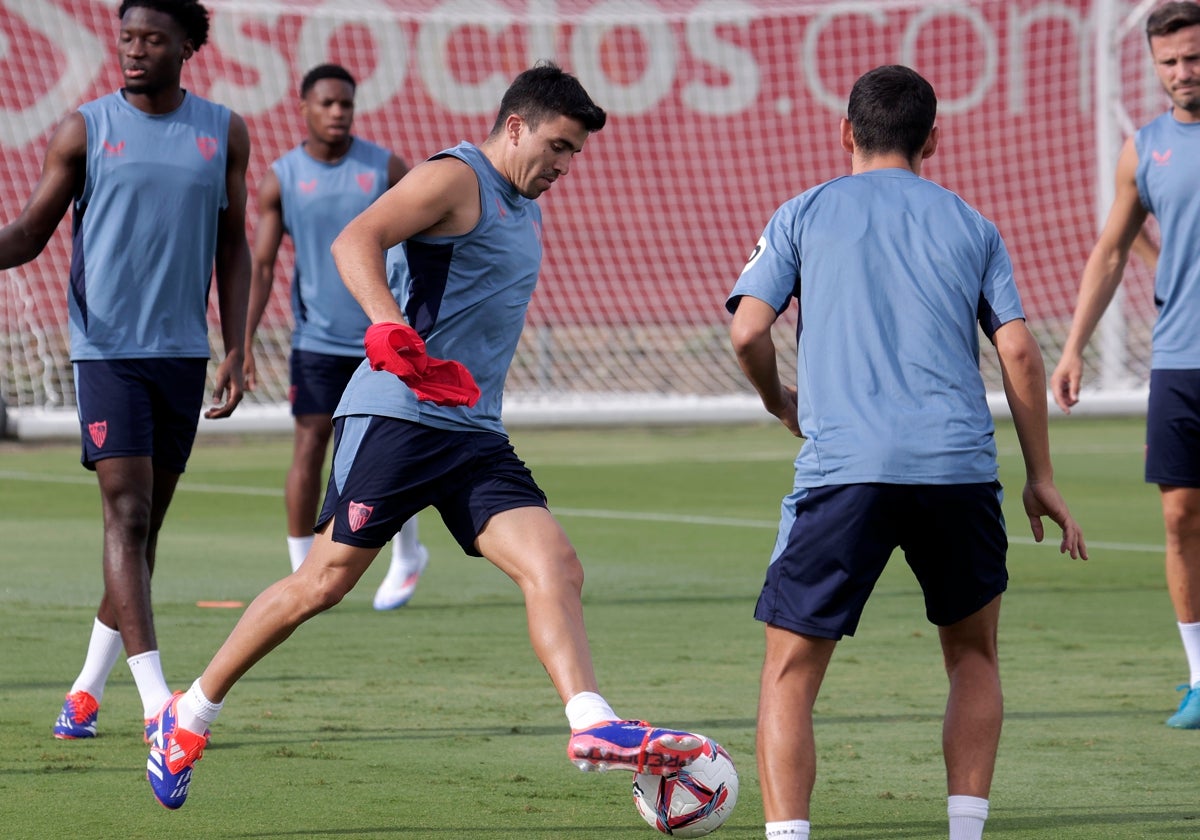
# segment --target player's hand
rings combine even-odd
[[[256,370],[256,360],[252,349],[247,348],[245,352],[245,358],[242,366],[245,390],[250,392],[254,391],[257,385]]]
[[[204,418],[215,419],[227,417],[231,415],[244,396],[244,385],[243,362],[240,353],[229,353],[218,367],[212,405],[204,413]]]
[[[1069,414],[1071,409],[1079,400],[1079,392],[1082,379],[1083,361],[1078,354],[1064,355],[1052,373],[1050,384],[1051,392],[1056,403],[1064,413]]]
[[[781,385],[781,395],[778,404],[768,409],[795,437],[803,437],[798,423],[797,404],[797,391],[795,386]]]
[[[1044,537],[1044,530],[1041,517],[1048,516],[1062,529],[1062,539],[1060,545],[1060,553],[1069,553],[1073,559],[1088,559],[1087,549],[1081,528],[1071,515],[1065,501],[1058,490],[1052,482],[1028,482],[1023,489],[1022,499],[1035,541],[1040,543]]]

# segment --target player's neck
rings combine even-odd
[[[127,102],[139,110],[152,115],[159,115],[171,113],[181,107],[186,96],[186,91],[180,87],[176,87],[151,93],[144,93],[132,92],[125,88],[122,89],[122,95]]]
[[[907,170],[919,175],[921,158],[917,158],[915,162],[900,154],[885,153],[866,156],[859,154],[853,154],[851,170],[852,174],[861,174],[867,172],[886,169],[898,169]]]
[[[305,152],[315,160],[325,163],[336,163],[347,155],[353,143],[353,136],[347,136],[345,140],[334,143],[327,143],[310,135],[304,142]]]
[[[1192,111],[1175,105],[1172,110],[1172,115],[1177,122],[1187,124],[1200,123],[1200,109]]]

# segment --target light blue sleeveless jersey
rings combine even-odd
[[[904,169],[886,169],[838,178],[818,186],[783,204],[775,213],[726,303],[731,312],[742,295],[754,296],[783,313],[793,296],[799,300],[798,371],[798,418],[805,440],[795,463],[797,488],[859,483],[947,484],[987,482],[997,479],[994,428],[979,367],[979,325],[990,335],[1000,325],[1023,315],[1008,253],[995,226],[953,193]]]
[[[1136,181],[1141,203],[1158,221],[1161,234],[1161,247],[1155,278],[1155,299],[1160,311],[1152,335],[1152,369],[1200,369],[1200,202],[1200,123],[1180,123],[1169,111],[1140,129],[1134,137],[1138,157]]]
[[[356,137],[345,156],[334,164],[314,160],[300,145],[271,164],[280,184],[283,225],[295,245],[295,269],[290,293],[295,327],[291,345],[296,349],[340,356],[363,357],[363,337],[370,321],[342,282],[329,248],[342,229],[388,189],[388,163],[392,154],[384,148]]]
[[[86,123],[87,144],[86,177],[82,195],[74,204],[73,253],[70,275],[69,313],[72,361],[162,357],[207,358],[209,354],[207,315],[209,290],[214,267],[219,213],[227,206],[226,171],[230,110],[187,92],[181,107],[166,115],[149,115],[131,105],[117,92],[79,106]]]
[[[503,388],[524,324],[525,314],[538,277],[542,257],[540,209],[535,201],[521,196],[474,144],[462,143],[433,157],[454,156],[470,165],[478,177],[482,216],[472,232],[454,237],[414,237],[403,244],[404,260],[390,261],[399,276],[393,288],[408,289],[401,303],[407,322],[421,335],[431,356],[459,361],[469,369],[482,393],[475,407],[444,407],[417,400],[412,391],[392,373],[372,371],[365,360],[348,385],[334,416],[369,414],[400,418],[441,429],[505,432],[501,420]]]

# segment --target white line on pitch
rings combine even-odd
[[[565,508],[553,507],[553,513],[565,517],[703,525],[707,526],[776,529],[779,522],[771,520],[629,511]],[[282,497],[282,489],[181,482],[176,492],[184,491],[265,497]],[[0,471],[0,479],[79,485],[94,485],[95,479],[90,476],[74,476],[37,474],[13,471]],[[1136,553],[1163,553],[1166,547],[1159,545],[1087,540],[1089,548]],[[1010,535],[1009,540],[1012,544],[1054,546],[1058,543],[1049,532],[1041,544],[1028,537]]]

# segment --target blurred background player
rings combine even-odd
[[[1146,260],[1147,249],[1139,243],[1139,233],[1149,214],[1156,216],[1160,238],[1156,268],[1154,291],[1159,313],[1153,330],[1149,402],[1147,414],[1145,481],[1159,486],[1166,537],[1165,577],[1190,672],[1178,710],[1165,721],[1171,728],[1200,729],[1200,235],[1200,3],[1176,1],[1156,7],[1146,20],[1146,32],[1155,69],[1172,106],[1125,142],[1117,164],[1115,197],[1104,226],[1084,268],[1076,309],[1061,359],[1050,380],[1055,400],[1065,413],[1079,401],[1083,370],[1083,351],[1121,281],[1131,248]]]
[[[766,624],[756,749],[768,839],[807,840],[816,765],[812,709],[838,640],[855,632],[867,599],[893,551],[901,547],[924,592],[927,619],[937,626],[950,685],[943,726],[950,840],[977,840],[982,836],[1003,715],[996,639],[1001,596],[1007,585],[1005,534],[993,423],[979,366],[979,327],[996,347],[1028,478],[1022,498],[1036,540],[1043,539],[1042,515],[1064,528],[1060,551],[1087,557],[1082,535],[1055,486],[1048,442],[1045,374],[1040,350],[1025,324],[1008,254],[996,227],[954,194],[919,176],[922,162],[937,151],[936,98],[930,83],[907,67],[887,66],[870,71],[855,81],[840,131],[853,174],[818,185],[777,209],[730,296],[731,337],[740,365],[770,413],[804,441],[755,616]],[[795,296],[799,306],[798,364],[795,386],[780,380],[771,327]]]
[[[332,414],[348,381],[364,356],[363,337],[370,322],[337,273],[329,248],[338,232],[408,172],[405,161],[388,150],[352,134],[356,81],[345,68],[329,63],[312,68],[301,81],[299,110],[306,123],[307,139],[271,164],[258,189],[259,220],[253,249],[252,280],[245,352],[246,387],[253,390],[257,381],[253,340],[270,298],[278,252],[285,232],[291,237],[296,252],[291,297],[294,326],[290,359],[290,400],[294,423],[293,459],[285,483],[289,559],[294,572],[312,545],[324,464],[332,431]],[[373,600],[376,610],[400,607],[411,598],[429,555],[419,540],[415,516],[404,524],[394,539],[391,565]]]
[[[96,473],[103,507],[103,590],[84,664],[52,729],[55,737],[67,739],[95,737],[99,705],[109,673],[124,648],[148,721],[170,696],[162,671],[151,607],[151,584],[159,531],[192,447],[202,407],[209,350],[207,316],[209,289],[214,266],[225,355],[218,367],[210,419],[229,416],[243,397],[243,344],[250,270],[245,228],[246,172],[250,143],[241,117],[180,87],[182,66],[207,42],[208,10],[193,0],[128,0],[120,5],[118,52],[124,81],[122,90],[84,104],[62,122],[49,142],[41,178],[17,219],[0,231],[0,266],[7,268],[30,261],[42,251],[73,199],[74,246],[69,299],[71,348],[82,440],[82,464]]]
[[[367,359],[353,377],[336,412],[333,465],[312,551],[296,573],[270,586],[253,601],[201,676],[161,710],[159,731],[148,756],[147,777],[160,804],[178,809],[188,796],[193,768],[207,744],[204,735],[236,681],[306,620],[338,603],[354,586],[398,525],[432,504],[467,555],[486,557],[522,589],[532,646],[563,702],[571,731],[566,754],[581,769],[619,768],[664,773],[696,758],[704,744],[693,734],[618,719],[598,691],[582,609],[583,566],[530,472],[514,451],[501,421],[503,388],[542,263],[541,210],[535,200],[566,174],[591,133],[602,129],[607,118],[574,77],[551,64],[540,64],[520,74],[504,94],[492,131],[480,146],[465,142],[425,160],[341,232],[332,248],[339,271],[373,323],[367,334]],[[403,242],[410,281],[403,312],[386,281],[384,252]]]

